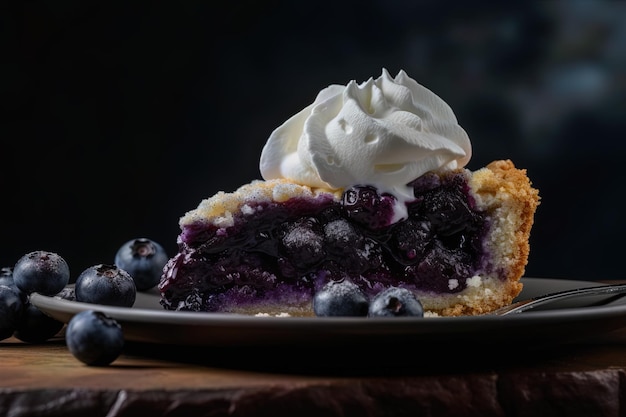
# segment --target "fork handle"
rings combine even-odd
[[[531,309],[537,306],[556,301],[577,297],[597,295],[616,294],[621,294],[626,293],[626,284],[615,284],[611,285],[603,285],[566,290],[547,294],[516,302],[487,314],[496,315],[506,315],[514,313],[520,313]]]

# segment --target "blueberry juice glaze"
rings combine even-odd
[[[166,264],[160,284],[161,303],[165,309],[199,311],[232,311],[232,306],[242,306],[267,300],[269,305],[310,306],[313,294],[330,280],[349,279],[356,283],[369,298],[389,286],[400,286],[420,292],[454,294],[465,290],[468,279],[479,273],[489,273],[490,255],[482,243],[489,228],[489,215],[477,209],[469,188],[465,170],[458,170],[439,175],[427,174],[409,184],[413,187],[415,199],[407,204],[408,218],[392,224],[394,197],[386,194],[380,195],[375,187],[356,186],[346,189],[341,200],[328,193],[309,198],[293,198],[280,203],[264,202],[248,207],[245,216],[235,216],[233,226],[222,228],[198,221],[184,226],[178,238],[179,253]]]

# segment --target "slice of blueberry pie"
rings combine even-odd
[[[261,153],[260,168],[264,180],[255,180],[230,193],[219,192],[180,218],[179,252],[167,263],[159,286],[163,308],[177,310],[302,316],[313,315],[312,298],[329,281],[351,280],[370,299],[389,287],[404,287],[415,293],[427,312],[443,316],[476,315],[507,305],[523,289],[520,281],[529,258],[529,236],[540,197],[523,169],[517,169],[510,160],[499,160],[472,172],[465,167],[471,156],[470,140],[447,103],[401,71],[394,79],[384,69],[380,77],[358,84],[353,81],[344,86],[331,85],[319,93],[314,103],[288,120],[273,132]]]

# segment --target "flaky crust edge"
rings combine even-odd
[[[485,250],[493,256],[484,271],[468,281],[472,283],[461,294],[438,297],[430,297],[426,294],[421,295],[426,309],[435,315],[444,316],[477,315],[484,314],[511,303],[516,296],[522,291],[523,285],[520,281],[525,272],[530,252],[530,235],[537,208],[540,203],[539,191],[533,187],[525,169],[518,169],[510,159],[493,161],[485,167],[472,172],[469,177],[469,183],[472,195],[475,199],[477,209],[488,213],[490,220],[490,228],[486,236]]]

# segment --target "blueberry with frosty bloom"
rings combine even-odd
[[[369,302],[367,298],[361,291],[358,286],[348,279],[332,280],[325,284],[323,288],[314,294],[313,305],[313,310],[317,316],[366,316],[368,310]]]
[[[12,336],[15,330],[19,324],[24,314],[25,303],[23,297],[17,288],[5,285],[0,285],[0,340],[6,339]]]
[[[128,241],[121,245],[116,254],[114,260],[114,264],[118,267],[128,272],[134,280],[138,291],[145,291],[154,287],[159,283],[165,265],[169,258],[163,246],[153,240],[146,238],[137,238]]]
[[[35,292],[45,295],[52,296],[58,293],[69,283],[70,275],[69,267],[66,261],[58,254],[53,252],[38,250],[23,255],[16,263],[13,269],[13,280],[16,286],[27,294]]]
[[[114,265],[100,264],[88,268],[81,273],[76,281],[74,290],[76,301],[95,304],[123,307],[132,307],[135,301],[137,292],[135,282],[128,272]]]
[[[391,317],[410,316],[423,317],[424,311],[422,304],[413,292],[405,288],[399,287],[389,287],[376,295],[371,301],[368,313],[368,317]]]
[[[85,310],[80,312],[71,318],[66,329],[65,337],[68,349],[73,356],[87,365],[92,366],[106,366],[113,362],[122,353],[124,345],[124,340],[122,328],[116,320],[101,312],[93,310]]]

